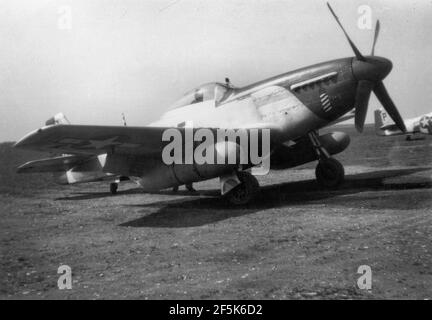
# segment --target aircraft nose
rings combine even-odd
[[[353,59],[352,63],[353,73],[357,80],[367,80],[371,81],[376,82],[383,80],[391,71],[393,66],[391,61],[387,59],[382,57],[372,56],[367,56],[365,61],[361,61],[357,59]]]

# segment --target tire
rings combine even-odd
[[[338,161],[332,158],[329,158],[324,160],[320,160],[316,168],[315,173],[317,181],[322,187],[327,188],[336,188],[343,183],[345,177],[345,173],[343,165]]]
[[[259,184],[257,180],[253,175],[248,172],[243,171],[236,173],[241,183],[228,193],[226,197],[230,204],[237,206],[244,205],[252,201],[256,196],[259,190]]]
[[[116,183],[111,183],[110,186],[110,190],[111,194],[115,195],[116,193],[117,195],[118,184]]]

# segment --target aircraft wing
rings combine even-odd
[[[61,172],[66,171],[77,165],[78,165],[88,160],[91,156],[67,155],[61,156],[52,158],[42,159],[28,162],[22,165],[17,169],[17,173],[24,173],[47,172]]]
[[[59,124],[57,125],[45,126],[29,134],[15,144],[15,147],[41,151],[81,155],[97,155],[106,153],[114,150],[118,153],[125,154],[156,154],[162,152],[162,137],[163,133],[166,128],[158,127],[138,127],[116,126],[76,125],[69,125]]]
[[[49,152],[78,155],[97,155],[112,152],[119,154],[130,155],[146,155],[147,157],[160,156],[163,148],[169,141],[162,141],[162,137],[165,130],[173,128],[171,127],[153,127],[149,126],[141,127],[117,126],[74,125],[64,124],[58,124],[43,127],[29,134],[16,143],[15,147],[35,150]],[[255,128],[262,129],[267,128],[272,129],[272,132],[278,129],[267,125],[263,123],[258,124],[253,124],[237,129],[250,129]],[[185,128],[175,128],[184,134]],[[214,128],[208,128],[211,130],[217,130]]]

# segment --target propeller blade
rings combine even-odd
[[[373,90],[378,99],[384,108],[400,130],[405,133],[406,131],[406,127],[403,119],[399,113],[395,105],[389,95],[382,81],[381,81],[376,84],[376,85]]]
[[[361,61],[367,61],[355,45],[351,40],[344,28],[339,20],[339,19],[328,2],[327,1],[327,5],[330,11],[334,17],[344,33],[351,47],[354,52],[357,59]]]
[[[381,21],[377,20],[375,28],[375,31],[373,43],[371,54],[373,56],[374,56],[375,48],[375,47],[379,33],[380,29],[380,22]]]
[[[355,124],[356,128],[359,132],[363,132],[363,129],[367,113],[369,100],[372,91],[374,86],[373,82],[365,80],[361,80],[358,84],[355,100]]]

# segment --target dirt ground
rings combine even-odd
[[[81,298],[96,299],[129,298],[152,299],[372,299],[381,298],[404,299],[432,299],[432,139],[408,142],[401,137],[379,140],[370,135],[358,136],[353,134],[352,144],[347,152],[338,157],[346,166],[347,180],[339,190],[329,191],[320,190],[314,180],[314,164],[293,170],[277,171],[259,179],[262,187],[259,198],[246,208],[232,208],[218,198],[218,185],[216,180],[196,184],[199,193],[191,194],[182,189],[176,194],[166,191],[150,194],[143,193],[130,182],[122,184],[118,195],[110,196],[106,182],[69,186],[55,186],[42,175],[14,175],[12,168],[25,158],[37,158],[35,154],[15,153],[5,144],[0,150],[3,186],[0,190],[0,298],[5,299],[72,299]],[[73,289],[60,291],[57,286],[57,267],[65,264],[72,268]],[[357,288],[358,268],[366,264],[372,269],[372,290],[361,290]]]

